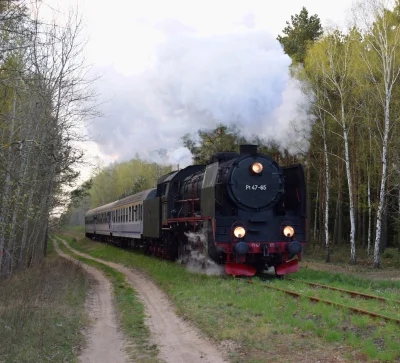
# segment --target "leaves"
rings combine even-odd
[[[307,9],[304,6],[298,15],[291,16],[291,22],[286,22],[287,26],[281,31],[286,35],[284,36],[278,35],[277,39],[281,44],[286,54],[287,54],[291,57],[294,64],[303,63],[306,55],[307,46],[318,39],[322,34],[323,32],[319,17],[316,14],[309,17]]]

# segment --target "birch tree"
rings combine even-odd
[[[345,162],[349,196],[350,234],[350,246],[351,258],[350,263],[356,264],[355,230],[354,197],[349,148],[349,135],[354,118],[356,113],[354,107],[355,102],[352,102],[353,91],[356,86],[356,81],[352,73],[352,52],[353,40],[352,35],[346,36],[338,31],[335,31],[327,35],[320,41],[314,44],[310,49],[306,59],[306,68],[310,69],[310,73],[319,78],[318,81],[313,83],[318,86],[318,94],[313,103],[314,107],[336,122],[340,126],[344,147],[344,162]],[[329,213],[326,205],[325,214]]]
[[[380,257],[379,253],[380,249],[382,226],[382,219],[385,206],[388,171],[388,165],[390,142],[390,135],[393,130],[395,116],[392,109],[393,103],[393,95],[400,72],[400,26],[399,19],[394,12],[388,9],[394,4],[390,1],[380,0],[367,0],[361,3],[358,3],[355,12],[357,23],[362,32],[363,38],[363,47],[360,55],[365,65],[365,80],[375,88],[375,100],[376,104],[381,110],[381,119],[377,119],[376,125],[379,139],[381,144],[381,177],[379,189],[379,197],[376,222],[376,228],[374,248],[374,267],[380,268]]]
[[[328,106],[326,103],[326,92],[323,86],[323,79],[319,73],[309,72],[307,57],[304,71],[298,73],[298,77],[301,81],[303,94],[305,94],[310,104],[314,105],[313,112],[315,114],[316,118],[313,128],[316,133],[322,138],[322,152],[324,160],[325,195],[324,202],[324,224],[325,248],[325,262],[330,262],[330,247],[329,224],[329,213],[330,191],[330,180],[329,157],[328,149],[327,118],[329,115],[324,111],[322,105]],[[318,208],[316,207],[314,219],[314,242],[316,237],[316,230],[317,212]],[[318,204],[318,189],[316,199]],[[322,107],[315,106],[317,105]]]

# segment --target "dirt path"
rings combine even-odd
[[[148,322],[151,333],[160,351],[159,358],[166,362],[177,363],[218,363],[226,362],[222,356],[214,346],[208,341],[201,337],[200,333],[185,321],[176,315],[173,308],[166,295],[150,280],[138,272],[127,268],[115,263],[105,261],[80,252],[70,247],[66,242],[62,240],[65,246],[75,253],[81,256],[107,265],[117,270],[126,275],[128,280],[139,294],[145,306],[146,313],[149,317]]]
[[[122,335],[118,330],[118,326],[111,292],[111,285],[101,272],[94,268],[83,263],[82,266],[91,276],[95,282],[92,286],[94,291],[89,298],[87,309],[89,310],[89,315],[94,324],[90,328],[87,334],[88,345],[79,358],[81,363],[122,363],[127,361],[128,359],[124,351],[124,339]],[[63,257],[74,262],[78,263],[78,261],[67,255],[60,250],[55,239],[53,239],[54,246],[58,254]]]

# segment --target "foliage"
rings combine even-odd
[[[93,79],[86,78],[87,68],[81,57],[84,43],[80,33],[82,25],[79,16],[72,10],[64,24],[46,24],[41,21],[39,13],[22,0],[1,1],[0,17],[0,277],[7,276],[17,269],[32,265],[35,261],[43,258],[46,250],[48,225],[53,209],[63,203],[66,197],[65,186],[71,187],[79,174],[74,168],[82,159],[83,153],[75,147],[77,141],[82,141],[79,131],[86,119],[97,114],[95,102],[96,95],[92,88]],[[72,193],[73,198],[79,198],[80,190]]]
[[[316,14],[309,17],[307,9],[304,6],[298,15],[291,16],[291,22],[286,22],[287,26],[281,31],[286,35],[284,36],[278,35],[277,39],[281,44],[286,54],[287,54],[291,57],[294,64],[303,63],[306,55],[306,50],[308,45],[316,40],[321,36],[323,32],[319,17]]]
[[[246,139],[235,125],[229,125],[219,124],[215,129],[199,129],[197,133],[197,137],[194,135],[187,134],[182,137],[183,146],[189,149],[193,156],[194,164],[208,164],[212,155],[219,152],[238,152],[239,154],[240,145],[245,144],[253,144],[258,145],[258,151],[275,156],[280,154],[280,147],[273,141],[269,140],[265,140],[256,135],[249,139]],[[283,150],[281,157],[283,164],[289,158],[286,150]]]
[[[154,188],[159,177],[168,173],[171,171],[171,165],[164,166],[144,161],[138,157],[127,162],[112,165],[99,171],[93,178],[93,185],[89,192],[90,196],[90,204],[91,208],[103,205],[150,188]]]
[[[70,198],[72,206],[76,207],[81,203],[82,199],[89,196],[90,195],[89,190],[92,188],[93,184],[93,179],[91,178],[83,183],[81,186],[73,190],[70,194]]]

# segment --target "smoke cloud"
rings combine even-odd
[[[104,99],[111,100],[103,106],[104,117],[90,125],[90,133],[99,139],[100,150],[106,155],[117,155],[119,160],[126,160],[138,155],[156,162],[169,162],[183,167],[191,163],[190,151],[182,147],[181,137],[186,133],[194,134],[200,128],[213,128],[219,123],[238,125],[244,136],[258,135],[263,138],[272,139],[292,152],[296,152],[295,145],[303,139],[293,130],[293,122],[304,125],[309,123],[306,110],[306,103],[297,84],[289,76],[290,58],[284,54],[278,42],[267,32],[251,30],[230,34],[208,36],[196,36],[186,29],[181,35],[178,24],[164,23],[159,27],[167,28],[170,36],[159,46],[149,69],[140,75],[126,77],[117,73],[110,67],[99,70],[105,75],[98,84]]]
[[[189,251],[188,261],[186,261],[185,266],[189,272],[196,273],[205,274],[209,276],[214,275],[222,276],[226,274],[225,269],[223,265],[219,265],[203,253],[199,247],[201,244],[203,251],[206,251],[207,239],[205,231],[201,231],[196,233],[192,232],[185,233],[188,239],[188,244],[187,248]]]

